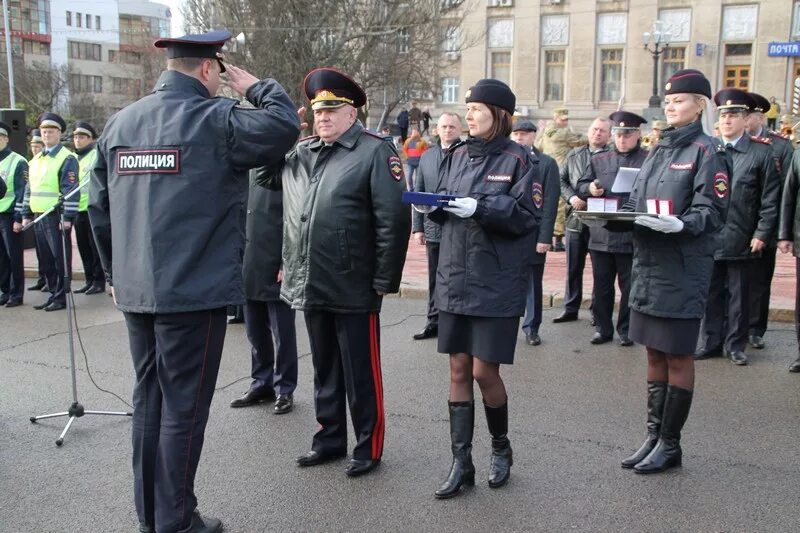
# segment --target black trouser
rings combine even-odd
[[[88,213],[84,211],[77,214],[74,226],[77,245],[82,262],[84,270],[86,285],[92,285],[105,289],[105,277],[90,224]]]
[[[526,311],[522,326],[522,330],[528,335],[538,334],[542,319],[543,278],[545,263],[533,265],[530,272],[527,292],[526,305]]]
[[[349,402],[351,419],[356,435],[356,443],[352,455],[354,459],[367,460],[376,460],[382,457],[384,433],[383,389],[380,356],[379,317],[377,313],[344,314],[321,311],[306,311],[305,316],[310,342],[314,369],[315,403],[316,417],[320,427],[313,439],[312,449],[323,454],[344,453],[347,448],[347,430],[346,401]]]
[[[613,321],[613,312],[615,301],[615,290],[614,285],[617,280],[621,294],[616,330],[620,336],[628,336],[630,313],[628,301],[631,283],[632,254],[618,253],[612,253],[590,250],[592,264],[594,288],[593,293],[593,315],[595,319],[596,331],[606,338],[612,337],[614,332]]]
[[[741,260],[739,261],[715,261],[710,286],[706,310],[701,326],[701,350],[710,351],[723,347],[729,351],[744,351],[748,339],[749,319],[749,280],[751,260]]]
[[[66,285],[66,276],[71,274],[72,252],[71,229],[64,231],[60,230],[60,221],[58,213],[54,211],[37,223],[34,229],[37,240],[40,244],[41,260],[41,267],[45,275],[51,296],[48,301],[66,304],[66,293],[69,289]],[[64,248],[62,238],[66,238],[67,271],[65,271],[64,260]],[[34,217],[40,216],[34,213]]]
[[[244,316],[246,333],[251,345],[252,366],[251,371],[252,381],[251,390],[267,389],[278,394],[287,395],[293,394],[297,384],[298,365],[295,320],[295,311],[287,304],[280,300],[267,302],[247,300],[244,309]]]
[[[589,241],[589,227],[584,227],[581,232],[576,232],[569,230],[566,231],[566,248],[567,278],[564,301],[565,312],[577,314],[582,302],[583,290],[583,276],[586,260],[586,256],[589,251],[588,247]]]
[[[23,245],[22,234],[13,232],[13,213],[0,213],[0,293],[8,297],[10,301],[23,301],[24,289]]]
[[[751,272],[750,299],[750,335],[763,337],[768,326],[771,292],[771,285],[775,269],[777,249],[768,246],[763,252],[762,257],[752,259]]]
[[[428,292],[429,296],[428,303],[427,324],[433,326],[438,326],[438,316],[439,312],[435,300],[436,273],[438,268],[439,258],[439,250],[440,246],[439,242],[430,242],[429,240],[426,244],[426,249],[428,265]]]
[[[795,312],[795,318],[796,334],[798,343],[798,347],[800,350],[800,258],[796,258],[796,289]]]
[[[45,271],[43,269],[42,249],[42,245],[39,240],[40,239],[35,238],[35,229],[34,231],[34,245],[37,261],[37,272],[38,276],[37,280],[37,284],[46,285],[47,279],[45,275]]]
[[[189,525],[197,500],[194,493],[194,480],[204,441],[204,435],[219,368],[226,330],[225,308],[204,311],[164,314],[124,313],[128,329],[132,357],[136,378],[133,394],[134,409],[132,435],[135,506],[140,523],[148,525],[159,533],[174,532]]]

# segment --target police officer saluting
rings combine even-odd
[[[628,335],[630,315],[628,300],[630,288],[633,247],[631,231],[611,232],[602,226],[590,227],[589,249],[592,261],[594,283],[593,296],[593,314],[596,324],[596,332],[590,340],[591,344],[601,344],[612,340],[614,329],[612,319],[615,300],[614,281],[619,280],[621,295],[616,329],[622,346],[629,346],[633,344]],[[629,194],[625,192],[613,192],[613,186],[620,168],[640,168],[648,154],[640,145],[640,126],[647,122],[643,117],[627,111],[617,111],[608,117],[613,121],[612,134],[614,138],[615,149],[592,156],[588,170],[578,181],[578,193],[585,199],[589,197],[616,199],[620,207],[628,200]]]
[[[153,92],[111,117],[98,143],[98,155],[90,186],[89,214],[107,279],[112,282],[116,303],[126,318],[135,373],[133,436],[134,493],[140,531],[175,532],[221,531],[221,521],[199,515],[193,486],[221,357],[226,327],[226,306],[243,304],[241,215],[248,185],[246,169],[282,159],[299,134],[299,122],[292,102],[280,84],[271,79],[261,80],[234,66],[227,66],[230,87],[247,98],[256,109],[241,108],[236,100],[214,97],[220,85],[220,74],[226,71],[220,51],[230,32],[219,31],[156,41],[154,46],[167,49],[167,69],[160,77]]]
[[[726,220],[717,244],[708,302],[701,329],[700,344],[695,360],[726,354],[735,365],[747,365],[748,359],[744,352],[747,342],[750,323],[749,287],[753,259],[761,256],[775,233],[778,217],[780,178],[769,139],[749,136],[746,129],[748,111],[756,105],[746,92],[736,89],[723,89],[713,97],[719,112],[719,125],[722,141],[733,160],[733,171],[730,185],[731,199]]]
[[[21,230],[21,215],[24,193],[28,172],[28,164],[24,157],[11,150],[8,144],[11,127],[4,122],[0,122],[0,305],[15,307],[22,305],[24,292],[23,249]]]
[[[299,142],[281,166],[259,169],[258,183],[283,190],[284,222],[283,262],[285,272],[280,296],[295,309],[304,311],[310,341],[315,377],[315,409],[319,428],[313,438],[311,450],[295,459],[299,467],[312,467],[347,455],[347,401],[356,435],[356,445],[344,473],[352,478],[372,471],[381,461],[385,426],[380,355],[379,316],[383,295],[398,291],[410,233],[409,209],[401,201],[404,186],[402,165],[393,145],[367,131],[357,119],[357,109],[367,103],[363,89],[347,75],[329,67],[312,70],[304,79],[304,89],[314,112],[316,135]]]

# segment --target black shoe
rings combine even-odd
[[[590,321],[590,325],[593,327],[597,326],[596,325],[596,321],[594,317],[595,316],[591,316]]]
[[[138,529],[138,533],[153,533],[153,528],[145,524],[140,523]]]
[[[578,320],[578,312],[574,313],[565,311],[557,317],[553,319],[553,323],[561,323],[574,321]]]
[[[29,291],[39,291],[43,289],[46,285],[46,281],[37,281],[34,285],[27,287],[28,292]]]
[[[17,307],[23,305],[23,304],[22,300],[9,300],[5,305],[6,308],[10,308]]]
[[[737,351],[733,351],[728,354],[730,359],[732,363],[740,366],[744,366],[748,364],[748,359],[746,355],[743,351]]]
[[[622,461],[621,464],[622,468],[630,469],[643,460],[655,447],[659,437],[667,386],[667,382],[653,381],[647,384],[648,397],[647,404],[647,436],[645,441],[635,453]]]
[[[46,301],[40,304],[35,305],[32,307],[36,310],[42,310],[49,306],[52,302],[49,300]]]
[[[634,342],[626,335],[620,335],[619,340],[619,345],[625,347],[629,347],[634,345]]]
[[[613,338],[612,336],[606,337],[604,336],[598,332],[597,332],[591,337],[590,342],[591,344],[598,345],[610,342]]]
[[[103,293],[105,292],[105,288],[101,286],[96,285],[92,285],[90,288],[85,291],[86,296],[87,295],[91,295]]]
[[[85,285],[78,289],[73,291],[73,293],[79,294],[86,293],[91,287],[92,289],[92,284],[90,283],[85,284]]]
[[[364,459],[366,460],[351,458],[348,463],[347,467],[345,469],[345,474],[349,477],[356,477],[364,475],[375,469],[380,463],[380,459],[374,460]]]
[[[497,407],[491,407],[484,402],[484,405],[488,428],[492,438],[492,452],[489,471],[488,482],[490,488],[499,488],[506,484],[510,476],[510,468],[513,464],[513,455],[509,439],[507,438],[508,424],[508,401],[504,405]]]
[[[46,312],[50,312],[55,311],[66,309],[66,305],[65,303],[57,302],[53,302],[43,308]]]
[[[300,456],[295,459],[296,463],[299,467],[308,467],[320,465],[346,456],[346,452],[341,452],[323,453],[313,450],[312,450]]]
[[[723,355],[722,350],[719,346],[718,348],[707,350],[709,349],[701,349],[697,350],[693,356],[694,360],[703,360],[712,358],[717,357],[722,357]]]
[[[762,337],[757,335],[751,335],[749,338],[749,343],[753,348],[758,349],[763,349],[765,346],[764,342]]]
[[[540,336],[536,333],[531,333],[533,334],[526,334],[526,343],[533,346],[537,346],[541,344],[541,340]]]
[[[634,466],[634,471],[639,474],[649,474],[661,472],[673,467],[682,465],[682,450],[680,446],[680,432],[686,421],[692,402],[693,391],[684,389],[668,384],[659,439],[652,451],[639,463]]]
[[[10,297],[8,295],[4,294],[5,295],[0,295],[0,305],[5,305],[10,299]]]
[[[446,480],[435,492],[435,498],[440,499],[448,499],[457,495],[463,486],[474,486],[475,470],[471,455],[474,426],[474,402],[448,402],[450,425],[451,448],[453,456],[450,472]]]
[[[275,403],[274,408],[274,414],[285,414],[291,412],[293,409],[293,396],[290,394],[287,395],[283,394],[279,394]]]
[[[223,531],[224,527],[221,521],[215,518],[203,516],[196,511],[194,511],[191,523],[189,527],[185,529],[179,530],[179,533],[219,533]]]
[[[413,340],[422,340],[437,337],[438,333],[438,325],[427,324],[423,330],[413,335]]]
[[[800,373],[800,356],[798,356],[798,357],[788,368],[789,372],[794,373]]]
[[[275,401],[276,397],[274,390],[267,388],[266,389],[256,390],[249,389],[244,395],[230,402],[230,406],[235,408],[251,406],[263,402],[270,402]]]
[[[41,292],[46,293],[51,292],[48,285],[46,283],[40,290]]]

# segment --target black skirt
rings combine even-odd
[[[630,316],[629,337],[635,342],[654,349],[670,354],[682,355],[693,354],[697,347],[698,336],[700,331],[701,319],[688,319],[657,317],[639,312],[631,308]]]
[[[485,362],[500,364],[513,364],[520,318],[516,317],[480,317],[457,314],[439,311],[438,338],[438,352],[447,354],[460,353],[466,353]]]

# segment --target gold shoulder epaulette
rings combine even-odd
[[[754,142],[760,143],[762,144],[771,145],[772,143],[771,139],[764,137],[755,136],[751,136],[751,140]]]

